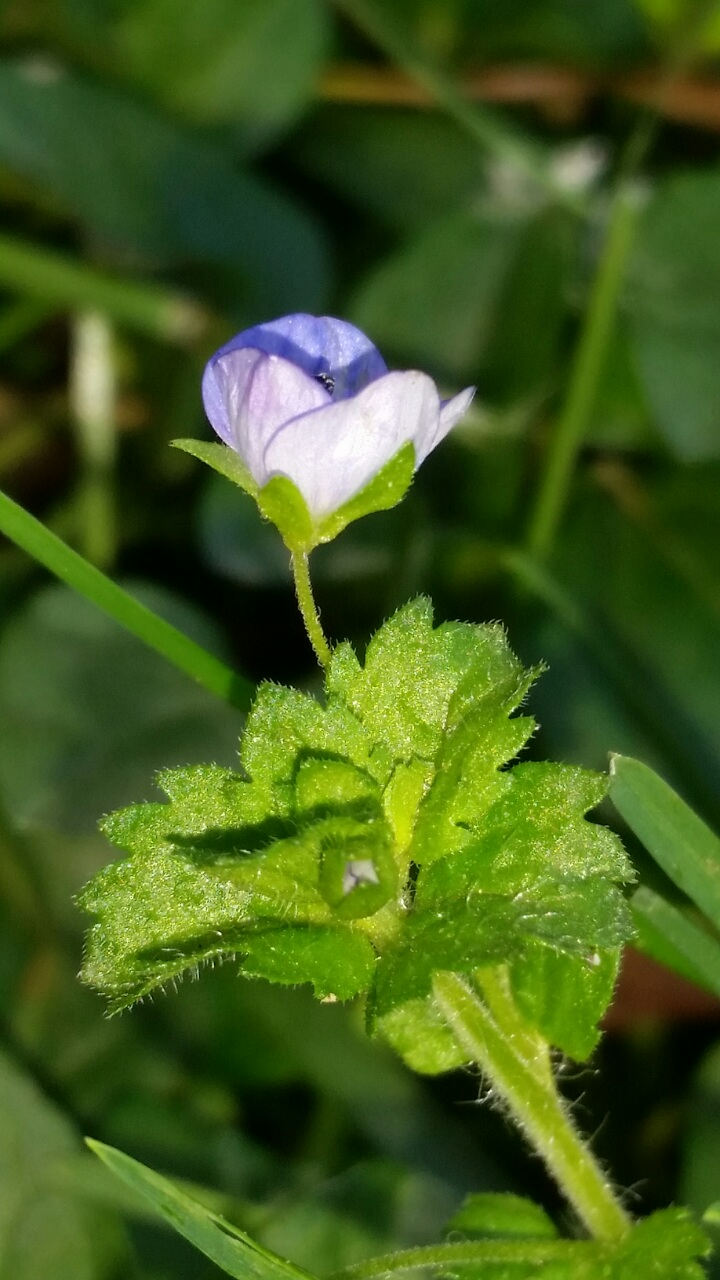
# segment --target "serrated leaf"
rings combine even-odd
[[[371,739],[388,747],[394,760],[407,760],[417,757],[434,760],[443,742],[453,697],[457,693],[465,676],[472,677],[475,698],[479,700],[486,691],[513,674],[519,681],[526,673],[508,647],[502,627],[493,623],[480,627],[462,623],[446,623],[434,629],[432,625],[432,604],[422,597],[399,610],[370,641],[363,667],[348,644],[336,648],[326,682],[330,698],[342,701],[362,723]]]
[[[592,1054],[600,1035],[597,1025],[611,1002],[619,968],[620,953],[617,946],[595,951],[579,958],[556,950],[538,941],[529,941],[522,955],[512,960],[510,969],[513,992],[519,1009],[531,1024],[536,1027],[549,1042],[577,1061],[583,1061]]]
[[[84,893],[83,904],[100,917],[89,938],[84,976],[120,1006],[207,960],[236,956],[244,973],[283,983],[311,983],[317,994],[346,998],[369,990],[371,1019],[421,1071],[445,1069],[463,1059],[430,996],[435,972],[449,971],[470,977],[480,967],[511,964],[522,1008],[564,1050],[581,1057],[594,1044],[596,1023],[610,995],[619,946],[629,932],[627,912],[616,884],[630,875],[617,837],[583,819],[605,792],[605,781],[582,769],[536,763],[504,768],[532,733],[533,721],[511,717],[538,671],[526,671],[510,650],[500,626],[449,623],[434,628],[431,605],[422,598],[402,608],[371,640],[363,666],[347,643],[334,651],[328,675],[326,706],[303,693],[266,684],[259,690],[241,742],[241,773],[210,767],[172,771],[159,778],[171,802],[122,810],[103,825],[111,839],[132,856],[105,870]],[[560,976],[568,994],[565,1002],[554,999]]]

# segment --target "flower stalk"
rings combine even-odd
[[[331,650],[323,631],[313,593],[309,571],[309,559],[307,553],[292,553],[291,562],[298,604],[308,636],[319,663],[323,668],[327,668],[331,659]]]
[[[483,970],[478,976],[484,999],[460,976],[448,972],[436,974],[433,984],[434,998],[457,1040],[504,1102],[521,1131],[538,1152],[590,1234],[600,1241],[613,1242],[621,1240],[631,1230],[631,1221],[617,1199],[610,1182],[575,1127],[568,1110],[555,1085],[547,1042],[525,1022],[515,1005],[504,970]]]

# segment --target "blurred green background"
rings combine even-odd
[[[206,357],[238,328],[294,310],[342,315],[366,329],[392,366],[425,368],[449,394],[472,381],[479,388],[472,414],[425,466],[403,506],[359,523],[314,557],[317,597],[329,636],[362,643],[392,609],[420,590],[432,594],[439,618],[503,619],[521,657],[550,664],[530,704],[542,723],[532,753],[604,769],[609,749],[639,756],[661,772],[710,823],[720,821],[720,5],[678,0],[118,0],[4,0],[0,7],[0,486],[145,602],[249,677],[318,684],[279,537],[232,486],[166,445],[176,436],[209,436],[198,394]],[[241,719],[7,544],[0,551],[0,1276],[15,1280],[198,1280],[220,1274],[182,1242],[142,1218],[79,1142],[88,1132],[187,1182],[272,1248],[323,1274],[375,1251],[435,1239],[467,1190],[514,1188],[560,1212],[555,1192],[467,1075],[422,1082],[363,1038],[360,1011],[314,1005],[307,994],[240,982],[229,966],[114,1021],[77,982],[84,924],[72,897],[112,852],[96,833],[97,818],[117,805],[153,797],[157,768],[209,760],[233,764]],[[656,974],[588,1068],[567,1072],[578,1115],[639,1212],[685,1197],[700,1212],[720,1194],[720,1021],[713,1008],[665,998]],[[541,561],[526,543],[595,294],[615,184],[630,185],[637,208],[571,481]]]

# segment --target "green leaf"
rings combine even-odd
[[[720,335],[720,324],[716,304],[720,280],[720,244],[716,233],[720,211],[720,172],[677,173],[659,185],[642,218],[628,270],[625,303],[631,346],[647,399],[665,438],[679,458],[688,461],[720,457],[720,446],[714,407],[720,397],[720,370],[716,357]]]
[[[307,1280],[308,1273],[272,1253],[254,1241],[242,1231],[180,1190],[170,1181],[121,1152],[102,1143],[87,1139],[88,1145],[111,1170],[146,1201],[158,1215],[226,1273],[238,1280]]]
[[[496,314],[508,272],[517,249],[520,227],[510,219],[463,211],[452,213],[430,226],[365,279],[351,307],[351,318],[363,331],[371,333],[380,347],[402,362],[437,370],[449,378],[474,377],[491,342]]]
[[[7,622],[0,640],[0,798],[9,815],[23,828],[87,835],[95,831],[98,815],[146,793],[152,776],[159,766],[201,761],[208,757],[232,762],[241,717],[68,588],[49,584]],[[213,650],[223,643],[210,618],[169,592],[146,583],[132,583],[132,596]],[[63,886],[67,898],[78,890],[78,881]]]
[[[4,1053],[0,1052],[0,1255],[3,1275],[14,1280],[36,1280],[46,1276],[56,1280],[110,1280],[133,1269],[116,1215],[99,1208],[74,1193],[64,1179],[65,1170],[82,1149],[70,1123]]]
[[[579,962],[576,956],[553,949],[544,943],[529,940],[520,956],[511,962],[511,979],[514,995],[519,1009],[533,1026],[537,1027],[550,1043],[561,1047],[568,1056],[577,1061],[584,1061],[591,1055],[600,1037],[598,1024],[612,1000],[620,963],[620,949],[616,946],[597,949]]]
[[[717,53],[720,48],[720,17],[712,4],[705,11],[692,0],[636,0],[637,4],[656,26],[665,40],[676,41],[687,37],[688,28],[693,33],[692,50],[698,49],[704,53]],[[698,16],[702,19],[698,27]]]
[[[553,1223],[541,1207],[528,1199],[509,1193],[484,1193],[469,1195],[447,1224],[446,1232],[460,1232],[466,1236],[483,1238],[491,1236],[506,1237],[524,1236],[538,1238],[556,1238],[558,1233]]]
[[[371,741],[383,747],[392,761],[410,761],[414,756],[432,762],[443,745],[448,716],[458,717],[463,715],[463,692],[467,685],[467,702],[478,701],[501,685],[500,699],[506,706],[510,695],[505,682],[513,686],[520,701],[534,673],[528,673],[510,651],[502,627],[494,623],[480,627],[461,623],[445,623],[434,630],[432,623],[432,605],[422,597],[399,610],[371,639],[362,667],[349,645],[340,645],[334,653],[327,680],[329,697],[347,707],[364,727]]]
[[[720,1046],[716,1040],[703,1055],[691,1079],[686,1097],[686,1120],[681,1137],[678,1196],[689,1205],[708,1228],[715,1245],[715,1262],[717,1254],[720,1217],[716,1201],[718,1190],[718,1152],[720,1148]]]
[[[303,307],[313,311],[322,305],[327,275],[324,241],[314,221],[250,172],[243,171],[216,139],[202,138],[99,79],[85,79],[63,68],[53,77],[38,78],[23,62],[0,61],[0,92],[4,105],[0,126],[0,160],[4,166],[35,183],[81,225],[84,231],[122,260],[151,260],[153,265],[196,262],[223,268],[234,310],[241,295],[243,312],[284,313]]]
[[[631,898],[631,909],[637,932],[635,945],[659,962],[720,997],[720,942],[677,907],[645,886],[641,886]]]
[[[453,122],[439,113],[402,112],[394,108],[328,104],[318,103],[311,120],[293,138],[293,160],[307,172],[363,210],[404,231],[413,230],[473,200],[485,182],[486,171],[483,156],[474,142]],[[343,145],[337,146],[337,137],[342,137]]]
[[[720,840],[675,792],[649,767],[629,757],[614,755],[611,760],[610,794],[615,806],[648,851],[677,886],[690,897],[716,928],[720,930]]]
[[[617,886],[630,872],[618,839],[582,817],[605,794],[605,780],[578,768],[533,764],[503,768],[532,732],[532,721],[510,717],[534,677],[511,653],[500,626],[446,623],[434,629],[431,605],[422,598],[402,608],[371,640],[363,666],[347,643],[335,649],[328,672],[326,705],[291,689],[263,686],[249,715],[241,747],[241,774],[209,766],[164,773],[159,780],[171,803],[136,806],[107,818],[103,830],[132,857],[109,866],[86,890],[81,903],[100,918],[89,936],[83,978],[106,992],[117,1008],[206,961],[237,955],[243,972],[286,984],[311,983],[317,994],[346,998],[370,990],[371,1021],[426,1070],[457,1063],[459,1055],[429,998],[434,972],[445,970],[471,975],[477,967],[513,961],[519,996],[541,1026],[550,1028],[559,1046],[579,1055],[594,1044],[596,1023],[609,996],[619,946],[629,931],[626,910]],[[565,964],[537,963],[537,948],[563,956]],[[564,1002],[555,999],[559,977],[569,992]]]
[[[263,138],[289,122],[310,97],[322,64],[328,31],[327,14],[319,0],[245,0],[241,6],[230,0],[206,0],[200,11],[180,0],[153,0],[133,7],[116,28],[116,38],[121,57],[131,75],[172,108],[201,121],[229,121],[244,127],[250,138]]]

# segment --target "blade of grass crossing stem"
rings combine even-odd
[[[239,676],[217,658],[145,606],[72,549],[34,517],[0,491],[0,531],[69,586],[91,601],[142,641],[211,692],[243,712],[249,708],[253,691],[251,683]]]
[[[677,907],[643,885],[634,895],[630,903],[637,934],[634,945],[655,960],[716,995],[720,998],[720,942],[691,920]]]
[[[710,920],[720,930],[720,840],[662,778],[640,761],[615,754],[610,763],[610,796],[616,808],[648,851],[674,883],[689,897]]]

